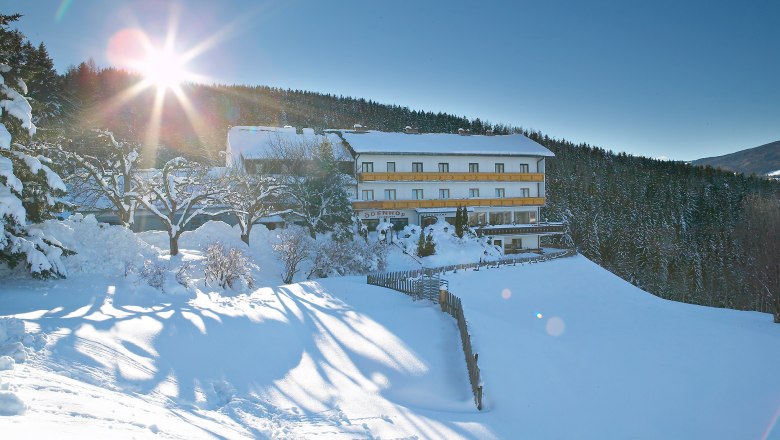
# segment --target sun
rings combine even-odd
[[[181,56],[168,49],[162,49],[150,48],[147,56],[139,62],[138,69],[143,77],[153,86],[157,87],[158,90],[165,90],[179,87],[184,82],[192,75],[186,69],[186,62]]]

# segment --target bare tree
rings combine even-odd
[[[138,182],[135,177],[140,156],[138,144],[132,142],[118,141],[110,131],[94,130],[98,135],[98,139],[105,143],[102,147],[100,156],[78,152],[73,149],[63,152],[74,168],[74,172],[69,175],[66,180],[71,186],[71,194],[83,206],[95,206],[106,200],[111,206],[111,210],[116,213],[123,225],[128,227],[132,225],[137,204]]]
[[[272,245],[277,256],[284,266],[284,271],[282,274],[284,284],[291,283],[295,275],[299,270],[300,263],[310,256],[313,250],[313,241],[309,236],[305,230],[299,227],[291,227],[281,231],[278,237],[278,241]]]
[[[225,193],[222,199],[223,203],[230,208],[232,214],[236,217],[241,233],[241,238],[248,246],[250,234],[254,225],[259,219],[277,213],[277,203],[276,196],[281,188],[275,179],[269,176],[253,175],[238,167],[232,167],[223,177],[223,186]]]
[[[167,162],[161,172],[155,174],[142,182],[137,199],[140,204],[150,211],[162,221],[169,236],[170,244],[170,255],[178,255],[178,240],[187,224],[198,215],[217,215],[231,211],[227,209],[210,212],[209,208],[216,207],[220,195],[223,191],[218,180],[209,176],[208,169],[201,165],[181,157],[177,157]]]

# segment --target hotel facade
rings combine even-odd
[[[354,174],[354,185],[350,190],[353,196],[353,208],[358,219],[371,231],[380,223],[393,223],[397,231],[410,224],[426,226],[441,220],[453,224],[457,207],[466,207],[470,226],[480,234],[492,237],[494,245],[502,246],[506,253],[538,248],[541,235],[562,233],[561,224],[540,223],[540,208],[546,204],[545,169],[547,159],[555,156],[551,151],[522,135],[471,135],[462,131],[458,134],[417,133],[412,130],[393,133],[356,129],[352,130],[328,130],[322,137],[327,137],[342,164],[349,162]],[[295,134],[294,130],[269,127],[233,127],[230,131],[243,130],[233,138],[246,140],[247,133],[258,135],[270,130],[277,137],[280,130],[286,130],[288,135]],[[240,154],[246,159],[250,157],[244,147]],[[253,145],[262,145],[262,139],[254,139]],[[233,144],[234,153],[243,148]],[[312,135],[311,131],[303,131],[300,135]],[[230,154],[231,145],[229,133],[228,150]]]

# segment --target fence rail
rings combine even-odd
[[[461,298],[443,289],[440,293],[440,305],[442,310],[455,318],[459,331],[471,386],[477,408],[481,410],[483,406],[482,401],[483,389],[480,378],[480,370],[477,362],[478,358],[478,354],[473,353],[470,335],[468,331],[467,322],[463,310]]]

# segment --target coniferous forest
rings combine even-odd
[[[162,110],[161,133],[153,149],[158,157],[145,157],[147,164],[159,163],[178,154],[219,162],[219,152],[224,150],[227,128],[236,125],[261,125],[324,128],[348,128],[357,123],[375,130],[399,131],[409,124],[423,132],[454,132],[461,127],[479,135],[489,128],[500,134],[520,131],[553,151],[557,156],[547,161],[548,198],[542,219],[567,222],[569,232],[562,239],[578,248],[585,256],[639,287],[664,298],[712,306],[775,312],[780,320],[780,280],[778,232],[780,228],[780,182],[685,164],[638,157],[554,138],[516,127],[447,114],[414,110],[398,105],[384,105],[370,100],[263,86],[225,85],[185,85],[183,89],[191,109],[174,99],[167,99]],[[48,136],[76,136],[79,130],[99,128],[111,130],[120,137],[144,143],[155,92],[150,89],[128,99],[119,98],[140,78],[120,70],[99,68],[87,61],[55,77],[44,46],[26,49],[38,66],[28,72],[41,80],[28,81],[33,104],[52,129]],[[192,122],[192,110],[197,114],[197,120]]]

